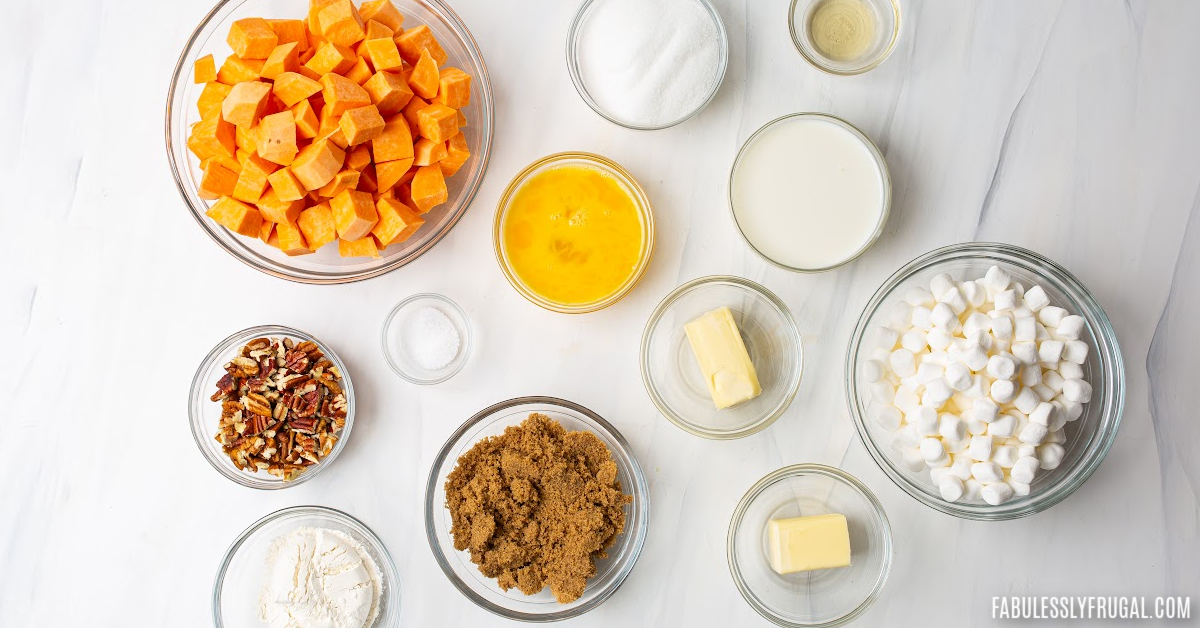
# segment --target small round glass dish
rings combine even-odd
[[[719,47],[717,63],[713,67],[714,72],[711,82],[711,88],[695,108],[671,120],[635,120],[608,110],[600,104],[589,90],[581,63],[584,45],[582,41],[588,22],[595,14],[597,9],[605,0],[585,0],[577,12],[569,28],[567,35],[566,61],[571,79],[579,95],[594,112],[612,123],[633,130],[659,130],[675,126],[689,120],[709,105],[718,93],[727,69],[729,52],[728,36],[719,14],[709,0],[694,0],[712,20],[717,33]],[[659,24],[655,28],[668,28],[671,26]],[[611,47],[606,53],[611,57],[612,53]]]
[[[653,255],[655,240],[655,223],[649,200],[644,191],[629,172],[615,162],[599,155],[580,152],[564,152],[546,156],[532,163],[515,176],[506,188],[499,201],[493,224],[493,239],[496,258],[509,283],[529,301],[545,309],[559,313],[578,314],[601,310],[617,302],[630,292],[642,278]],[[637,262],[621,284],[607,295],[589,302],[566,303],[552,299],[536,291],[522,279],[514,265],[506,238],[505,230],[514,201],[521,188],[534,177],[548,170],[563,166],[581,166],[595,169],[616,181],[622,190],[636,205],[641,227],[641,247]]]
[[[411,295],[396,305],[386,316],[381,332],[381,346],[385,359],[394,372],[406,381],[421,385],[432,385],[446,381],[459,372],[467,362],[472,348],[472,327],[469,319],[461,307],[447,297],[432,293]],[[449,362],[437,368],[427,368],[408,351],[408,344],[422,340],[408,335],[415,331],[410,324],[412,315],[430,307],[445,316],[453,327],[458,339],[457,348]],[[425,347],[434,350],[438,347]]]
[[[762,286],[746,279],[729,276],[711,276],[696,279],[682,285],[665,297],[649,318],[641,340],[640,367],[643,381],[651,399],[663,415],[678,427],[692,434],[712,439],[734,439],[753,434],[769,426],[787,409],[798,391],[803,365],[803,351],[800,332],[787,306],[775,295]],[[686,323],[708,312],[722,307],[730,307],[760,382],[762,394],[740,404],[720,410],[715,407],[684,329]]]
[[[272,544],[280,537],[300,528],[329,529],[348,537],[361,547],[356,549],[377,568],[380,579],[380,589],[375,619],[364,628],[388,628],[398,625],[401,608],[401,582],[390,553],[376,534],[362,522],[343,512],[322,506],[294,506],[266,515],[241,533],[226,552],[216,576],[211,603],[215,628],[260,628],[266,624],[260,618],[260,599],[268,574],[268,560]]]
[[[796,49],[811,65],[827,73],[846,76],[864,73],[882,64],[894,52],[901,30],[901,8],[898,0],[792,0],[789,9],[789,30]],[[828,31],[826,37],[817,37],[813,29]]]
[[[859,435],[872,457],[895,484],[915,499],[937,511],[967,519],[984,520],[1010,520],[1046,510],[1066,498],[1089,478],[1111,449],[1120,424],[1125,397],[1125,376],[1122,358],[1112,326],[1098,302],[1074,276],[1057,263],[1033,251],[1006,244],[969,242],[934,250],[911,261],[887,279],[864,308],[849,344],[845,364],[847,404]],[[1091,348],[1082,369],[1093,390],[1090,403],[1085,404],[1082,416],[1066,425],[1065,457],[1056,469],[1038,471],[1028,493],[995,507],[981,500],[950,502],[944,501],[927,468],[914,473],[904,465],[900,453],[891,447],[892,433],[868,416],[883,401],[875,401],[861,369],[875,347],[875,330],[886,321],[891,309],[912,287],[928,287],[933,276],[946,272],[956,281],[981,278],[992,264],[1001,267],[1026,288],[1041,285],[1052,303],[1084,318],[1086,327],[1080,336]]]
[[[196,372],[190,388],[188,409],[191,430],[197,446],[207,461],[223,476],[243,486],[258,489],[282,489],[296,486],[310,480],[331,466],[344,447],[351,433],[355,416],[355,400],[353,384],[348,370],[339,356],[327,345],[303,331],[278,325],[268,325],[249,328],[236,333],[218,343],[202,361]],[[347,400],[347,414],[344,427],[337,435],[337,440],[329,454],[294,478],[287,481],[261,470],[253,473],[238,469],[224,452],[220,443],[215,439],[222,414],[222,404],[210,400],[218,380],[225,374],[224,365],[239,353],[242,347],[255,338],[289,338],[297,342],[311,341],[316,344],[325,356],[332,362],[341,375],[340,384]]]
[[[489,161],[493,135],[494,104],[486,65],[475,40],[459,16],[443,0],[398,0],[394,2],[408,24],[427,24],[448,56],[447,66],[458,67],[472,76],[470,104],[462,110],[468,122],[463,131],[471,155],[458,173],[447,179],[448,200],[421,217],[426,221],[419,231],[403,243],[387,247],[378,258],[341,258],[336,245],[327,245],[315,253],[291,257],[256,238],[248,238],[229,231],[205,215],[212,202],[199,197],[200,161],[186,146],[191,126],[200,120],[196,104],[204,86],[192,83],[193,62],[209,53],[215,56],[218,67],[231,52],[225,38],[233,21],[249,17],[300,19],[308,15],[308,0],[222,0],[205,16],[188,40],[176,64],[167,99],[165,117],[165,141],[170,168],[180,194],[197,224],[212,240],[241,262],[272,276],[303,283],[336,284],[372,278],[404,266],[433,248],[460,220],[480,188]]]
[[[799,464],[780,469],[759,480],[740,501],[733,514],[727,535],[727,561],[736,586],[752,608],[768,620],[785,627],[829,627],[847,624],[861,615],[876,601],[889,576],[893,551],[890,523],[881,505],[870,490],[850,474],[835,468],[817,464]],[[780,575],[770,565],[767,525],[772,520],[832,513],[843,514],[847,521],[851,553],[851,566]]]
[[[610,423],[589,409],[569,401],[550,397],[531,396],[511,399],[484,409],[469,419],[451,436],[438,454],[430,471],[425,498],[425,523],[428,541],[437,562],[452,584],[474,603],[491,612],[509,619],[528,622],[552,622],[579,616],[597,607],[612,595],[631,572],[643,548],[648,528],[650,503],[647,482],[628,442]],[[633,501],[625,507],[626,520],[624,530],[607,550],[607,557],[596,561],[596,575],[589,579],[582,597],[568,604],[559,604],[547,588],[535,595],[526,596],[519,589],[501,590],[495,579],[484,576],[471,560],[468,551],[456,551],[450,532],[452,518],[445,506],[445,481],[460,457],[482,439],[502,434],[506,428],[518,425],[534,412],[549,416],[569,431],[587,431],[599,438],[608,448],[617,467],[617,477],[622,491],[633,496]]]

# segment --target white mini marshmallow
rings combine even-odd
[[[1056,328],[1067,314],[1066,310],[1056,306],[1048,306],[1041,309],[1038,313],[1038,320],[1044,325],[1049,328]]]
[[[945,367],[944,374],[946,380],[950,387],[957,391],[964,391],[968,389],[972,382],[972,375],[970,369],[964,364],[960,362],[952,362]]]
[[[1036,423],[1045,426],[1049,426],[1054,414],[1056,411],[1056,407],[1050,403],[1044,402],[1040,402],[1029,415],[1029,422]]]
[[[962,498],[965,489],[963,481],[957,477],[952,475],[946,475],[941,477],[937,485],[941,496],[946,501],[951,502],[955,502]]]
[[[892,435],[893,443],[893,448],[899,450],[918,447],[922,437],[917,430],[915,425],[909,423],[894,431]]]
[[[943,378],[945,370],[944,367],[934,362],[923,360],[917,370],[915,377],[918,382],[923,385],[933,380]]]
[[[1056,393],[1049,387],[1043,384],[1039,384],[1032,387],[1032,389],[1039,398],[1043,401],[1049,401],[1055,397]]]
[[[988,379],[982,375],[977,374],[972,376],[972,383],[970,387],[961,394],[971,399],[983,398],[989,396],[989,388],[990,384]]]
[[[1018,342],[1013,342],[1011,346],[1011,352],[1015,360],[1024,366],[1036,365],[1038,361],[1038,355],[1036,342],[1030,341],[1020,341]]]
[[[1021,442],[1018,440],[1016,445],[1019,458],[1028,457],[1036,457],[1036,446]]]
[[[1054,443],[1042,444],[1037,449],[1037,455],[1039,462],[1039,468],[1046,470],[1054,470],[1061,464],[1065,456],[1066,449],[1060,444]]]
[[[876,327],[875,335],[877,347],[889,350],[893,349],[899,341],[900,334],[895,330],[889,327],[883,326]]]
[[[1017,387],[1015,383],[1007,380],[996,380],[990,384],[990,397],[996,402],[1002,404],[1008,403],[1014,400],[1017,395]]]
[[[962,499],[966,501],[979,501],[982,497],[983,484],[973,478],[964,481],[964,494]]]
[[[950,473],[961,480],[965,481],[971,479],[971,466],[976,462],[965,453],[961,453],[952,455],[952,463],[949,469]]]
[[[1015,496],[1022,497],[1027,496],[1031,493],[1031,488],[1030,484],[1017,481],[1010,478],[1010,479],[1005,482],[1012,488]]]
[[[1018,380],[1022,386],[1032,387],[1042,383],[1042,369],[1036,365],[1030,365],[1022,367],[1018,377]]]
[[[919,447],[924,460],[928,462],[935,461],[946,455],[947,453],[943,445],[938,438],[928,437],[921,440]]]
[[[1007,289],[1011,283],[1012,278],[1010,274],[996,265],[992,265],[986,272],[984,278],[985,283],[994,291],[1001,291]]]
[[[938,434],[946,441],[964,441],[967,435],[965,423],[958,415],[944,413],[939,416]]]
[[[918,357],[922,363],[934,364],[944,368],[949,362],[948,354],[944,351],[933,350]]]
[[[958,454],[964,452],[969,445],[969,441],[966,437],[960,440],[943,440],[943,444],[949,454]]]
[[[903,465],[911,472],[920,472],[926,468],[925,462],[921,455],[920,450],[914,447],[905,449],[901,452],[901,460]]]
[[[982,289],[975,281],[969,281],[958,284],[958,290],[963,296],[968,306],[972,308],[977,308],[983,305],[987,299],[986,291]]]
[[[951,288],[955,287],[955,283],[952,277],[945,273],[934,276],[931,280],[930,287],[931,294],[936,297],[942,295]]]
[[[1012,340],[1014,333],[1014,324],[1012,319],[1006,316],[999,316],[991,319],[990,329],[992,334],[997,340],[1008,341]]]
[[[1065,430],[1061,429],[1051,429],[1044,441],[1043,444],[1052,443],[1065,444],[1066,438]]]
[[[1078,340],[1080,337],[1085,326],[1085,321],[1082,316],[1074,315],[1068,315],[1063,317],[1056,327],[1055,335],[1061,338],[1069,340]]]
[[[1001,468],[996,463],[988,461],[989,462],[978,462],[972,465],[972,474],[973,478],[984,484],[1003,482],[1003,473]]]
[[[1042,444],[1049,431],[1047,426],[1032,422],[1028,422],[1020,432],[1018,437],[1022,442],[1036,446]]]
[[[1012,401],[1013,405],[1022,413],[1027,415],[1035,409],[1040,400],[1038,396],[1030,387],[1022,387],[1016,396]]]
[[[1078,340],[1069,340],[1064,343],[1064,348],[1062,354],[1062,359],[1069,362],[1077,364],[1082,364],[1086,361],[1089,351],[1089,346],[1086,342]]]
[[[931,314],[931,319],[934,326],[948,332],[955,332],[960,326],[958,316],[949,305],[943,302],[940,302],[933,307]]]
[[[951,467],[938,467],[936,468],[931,468],[929,474],[930,479],[935,486],[939,485],[942,478],[951,475]]]
[[[1011,468],[1018,458],[1017,447],[1005,444],[997,447],[994,446],[991,460],[1003,468]]]
[[[1057,394],[1062,392],[1065,380],[1058,372],[1059,371],[1049,370],[1042,373],[1041,382],[1043,384],[1052,390]]]
[[[989,426],[989,424],[975,418],[968,413],[962,417],[966,425],[968,433],[972,435],[982,435],[986,434]]]
[[[1066,379],[1064,383],[1062,394],[1067,400],[1082,404],[1090,402],[1093,390],[1091,385],[1084,379]]]
[[[930,346],[931,352],[943,352],[953,344],[953,336],[946,330],[935,327],[927,332],[927,342]]]
[[[885,429],[891,431],[899,429],[903,422],[903,416],[899,410],[891,406],[875,406],[872,411],[876,424]]]
[[[994,291],[994,305],[996,310],[1003,311],[1013,311],[1017,306],[1017,293],[1013,290]]]
[[[887,323],[888,327],[902,333],[910,327],[913,306],[904,301],[900,301],[893,304],[888,314]]]
[[[904,299],[907,303],[914,307],[921,306],[931,307],[936,301],[933,294],[927,290],[921,287],[913,287],[906,292]]]
[[[1056,340],[1042,340],[1038,346],[1038,361],[1044,363],[1055,363],[1062,359],[1064,347],[1064,343]]]
[[[1044,289],[1040,285],[1036,285],[1025,291],[1023,298],[1027,307],[1035,313],[1050,304],[1050,300]]]
[[[996,506],[1003,504],[1012,499],[1015,493],[1014,489],[1006,483],[1001,482],[991,484],[987,484],[982,488],[981,495],[984,501],[991,505]]]
[[[938,378],[926,383],[924,393],[922,397],[922,404],[936,407],[940,407],[952,397],[953,391],[944,379]]]
[[[1039,467],[1039,462],[1036,457],[1022,456],[1013,464],[1010,473],[1013,480],[1027,484],[1032,483],[1035,477]]]
[[[988,360],[986,367],[988,375],[994,379],[1001,380],[1011,380],[1015,375],[1017,366],[1015,361],[1012,357],[1005,355],[992,355]]]
[[[920,397],[912,387],[902,385],[896,388],[892,404],[906,414],[913,411],[916,408],[920,406]]]
[[[1036,313],[1029,308],[1020,297],[1018,297],[1017,306],[1010,312],[1015,321],[1018,318],[1031,318],[1036,316]]]
[[[961,314],[967,310],[968,303],[965,297],[956,285],[949,289],[938,298],[939,302],[944,303],[949,306],[956,316]]]
[[[869,359],[864,361],[861,369],[863,379],[869,383],[874,383],[883,379],[885,372],[884,366],[876,360]]]
[[[935,460],[926,460],[925,465],[931,469],[935,468],[949,467],[952,461],[950,453],[948,452]]]
[[[969,343],[969,346],[965,347],[961,350],[951,353],[951,359],[956,359],[965,364],[973,371],[979,371],[986,368],[989,356],[986,350],[982,347],[975,343]]]
[[[887,381],[879,381],[869,385],[869,390],[872,397],[875,401],[882,403],[892,403],[896,393],[896,389],[894,385]]]
[[[875,347],[870,350],[869,357],[871,359],[877,360],[884,364],[886,368],[891,369],[888,364],[892,348],[890,347],[886,349],[879,347]]]
[[[986,423],[991,423],[997,420],[1000,410],[999,405],[989,398],[985,397],[981,397],[974,401],[971,408],[971,413],[972,417]]]
[[[980,312],[972,312],[963,323],[963,335],[969,337],[976,333],[991,333],[992,319],[985,314]]]
[[[1062,414],[1067,422],[1071,422],[1077,420],[1082,416],[1084,409],[1081,403],[1072,401],[1060,395],[1055,397],[1055,401],[1059,403],[1062,409]]]
[[[1039,343],[1045,340],[1051,340],[1052,336],[1047,328],[1039,322],[1035,324],[1035,341]]]
[[[1013,339],[1014,343],[1025,342],[1030,342],[1036,340],[1036,320],[1031,316],[1022,316],[1014,319],[1014,328]]]
[[[893,350],[889,358],[891,370],[901,377],[907,377],[916,373],[916,362],[914,352],[904,348]]]
[[[1074,362],[1064,361],[1059,363],[1058,373],[1065,379],[1084,379],[1084,372],[1081,364],[1073,363]]]
[[[1006,414],[999,417],[993,422],[989,424],[987,433],[989,438],[1010,438],[1015,432],[1017,421],[1016,417],[1010,414]]]
[[[910,322],[914,328],[924,331],[928,331],[933,328],[932,315],[932,309],[923,305],[918,305],[913,308]]]
[[[978,462],[985,462],[991,460],[993,445],[993,441],[992,437],[984,435],[976,435],[971,438],[965,455]]]
[[[924,351],[927,346],[926,334],[922,331],[914,328],[903,333],[900,340],[901,346],[914,354]]]
[[[905,415],[905,419],[907,423],[914,426],[916,433],[923,437],[936,436],[938,433],[938,415],[937,411],[930,407],[920,406],[912,412]]]

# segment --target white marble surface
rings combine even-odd
[[[211,581],[226,546],[250,522],[281,507],[311,503],[343,508],[377,529],[394,554],[405,583],[402,626],[493,626],[507,623],[468,603],[442,576],[427,546],[420,516],[426,471],[436,450],[459,423],[483,406],[521,394],[550,394],[576,400],[612,420],[631,441],[651,482],[653,513],[647,548],[629,580],[608,602],[572,626],[767,626],[739,597],[727,570],[723,543],[730,512],[747,487],[775,467],[807,460],[837,465],[860,477],[883,501],[895,529],[895,569],[881,599],[857,624],[879,627],[917,616],[930,626],[991,626],[990,596],[1008,594],[1200,594],[1197,423],[1190,392],[1198,369],[1200,285],[1200,70],[1200,3],[1184,1],[907,2],[904,40],[887,64],[860,78],[827,77],[802,62],[787,36],[785,0],[719,0],[731,40],[729,73],[714,104],[683,126],[652,133],[619,130],[590,111],[572,89],[563,59],[564,39],[575,2],[454,0],[482,47],[497,91],[495,153],[481,193],[461,224],[432,252],[408,267],[369,282],[337,287],[300,286],[259,274],[229,257],[195,227],[171,181],[162,143],[164,97],[176,55],[209,1],[68,0],[55,3],[7,3],[0,26],[2,229],[1,386],[6,403],[0,436],[0,626],[209,626]],[[905,495],[875,466],[853,432],[843,399],[842,354],[858,312],[874,289],[900,264],[934,247],[971,239],[1005,241],[1032,248],[1062,262],[1089,286],[1113,320],[1127,364],[1128,400],[1122,429],[1109,457],[1086,485],[1051,511],[1003,525],[960,521],[931,511]],[[215,473],[199,455],[187,427],[185,398],[195,365],[212,345],[232,331],[260,323],[284,323],[308,330],[337,347],[354,372],[361,408],[352,440],[333,470],[294,490],[264,493],[235,486]],[[711,273],[735,273],[767,284],[791,306],[805,334],[806,372],[798,399],[774,427],[742,441],[713,443],[684,434],[655,413],[637,373],[638,339],[646,317],[661,297],[683,280]],[[643,183],[654,204],[661,236],[647,279],[624,301],[603,313],[572,317],[540,311],[507,286],[491,254],[493,204],[511,175],[535,157],[568,148],[596,151],[623,163]],[[896,201],[885,235],[861,260],[835,272],[805,277],[775,269],[752,255],[734,232],[724,198],[728,168],[740,143],[761,124],[786,112],[828,111],[855,122],[880,144],[892,169]],[[469,311],[481,340],[470,365],[448,384],[425,389],[403,383],[388,370],[378,347],[378,328],[387,309],[405,295],[424,290],[447,293]]]

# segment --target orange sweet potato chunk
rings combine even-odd
[[[298,151],[296,126],[291,110],[284,111],[264,117],[259,126],[257,142],[257,153],[265,159],[284,166],[291,164]]]
[[[437,94],[433,97],[433,101],[454,109],[460,109],[469,105],[470,101],[471,81],[471,76],[458,68],[448,67],[440,71],[439,85]]]
[[[464,135],[460,132],[448,140],[446,144],[447,150],[447,156],[438,162],[444,176],[448,177],[454,175],[470,157],[470,152]]]
[[[345,77],[357,84],[362,85],[368,81],[372,75],[372,70],[367,58],[359,57],[355,64],[344,74]]]
[[[427,138],[423,137],[418,139],[414,146],[415,165],[420,166],[428,166],[437,163],[447,156],[447,151],[445,143],[441,142],[436,142]]]
[[[227,37],[227,42],[240,59],[266,59],[271,52],[278,44],[278,37],[272,27],[265,19],[252,17],[238,20],[232,24]]]
[[[213,157],[201,163],[202,176],[198,192],[200,197],[209,200],[216,200],[224,196],[232,196],[239,174],[221,163],[217,157]]]
[[[419,135],[418,115],[419,111],[425,107],[429,106],[430,102],[415,94],[406,106],[402,110],[403,114],[409,125],[411,133],[414,135]]]
[[[291,109],[296,126],[298,139],[310,139],[316,137],[319,129],[319,120],[315,111],[312,106],[311,101],[304,99],[294,105]]]
[[[311,35],[320,41],[324,41],[324,37],[320,35],[321,31],[321,26],[319,16],[321,10],[337,1],[338,0],[310,0],[309,5],[309,11],[306,20],[307,27]]]
[[[307,190],[318,190],[330,181],[341,170],[345,157],[345,152],[341,148],[326,140],[317,140],[302,149],[293,161],[291,168],[294,174]]]
[[[193,82],[196,84],[201,84],[213,82],[217,80],[217,74],[213,54],[209,54],[199,58],[194,62],[193,69]]]
[[[411,193],[413,204],[422,213],[427,212],[448,200],[448,190],[440,166],[434,165],[420,167],[411,181]]]
[[[435,102],[417,112],[418,128],[421,136],[435,142],[441,143],[458,133],[457,112],[448,106]]]
[[[339,237],[344,240],[357,240],[368,235],[379,219],[371,194],[355,190],[343,190],[329,202],[333,212],[335,224]]]
[[[281,100],[284,105],[290,107],[320,92],[322,88],[319,82],[297,73],[284,72],[275,79],[272,88],[273,93]]]
[[[375,105],[371,104],[366,106],[348,110],[340,117],[339,124],[349,146],[355,146],[379,137],[384,132],[385,124]]]
[[[445,63],[448,57],[435,38],[427,25],[421,25],[411,29],[405,30],[396,40],[402,56],[404,60],[411,64],[416,65],[423,51],[428,51],[436,63],[437,68]]]
[[[273,19],[267,18],[267,22],[277,36],[277,46],[289,43],[297,43],[297,50],[301,53],[309,48],[303,19]]]
[[[275,47],[264,62],[263,68],[260,73],[262,78],[273,80],[285,72],[297,72],[299,68],[299,51],[297,42],[289,42]]]
[[[404,62],[394,41],[390,38],[382,38],[378,39],[369,39],[364,42],[365,54],[370,60],[372,65],[376,71],[395,70],[402,68]]]
[[[351,241],[344,239],[339,239],[339,254],[343,257],[369,257],[376,258],[380,257],[378,247],[375,240],[372,236],[368,235],[360,239]]]
[[[398,112],[411,100],[413,93],[405,80],[397,73],[381,71],[375,73],[363,86],[382,115],[390,116]]]
[[[218,72],[217,81],[232,86],[240,82],[253,81],[260,78],[260,72],[265,60],[244,60],[232,55],[226,58]]]
[[[301,230],[294,220],[286,222],[281,222],[276,225],[275,232],[276,246],[284,253],[289,256],[303,255],[313,252],[308,247],[304,236]]]
[[[295,176],[289,168],[283,168],[267,176],[271,189],[276,192],[277,197],[282,201],[292,201],[304,199],[307,193],[304,187]]]
[[[376,186],[378,192],[386,192],[390,190],[399,183],[403,181],[405,176],[413,169],[414,158],[410,158],[378,163],[375,164],[376,176]]]
[[[227,121],[238,126],[251,127],[265,114],[268,98],[272,88],[271,84],[255,81],[249,81],[235,84],[222,104],[222,118]]]
[[[267,244],[272,244],[272,240],[275,236],[275,223],[266,220],[262,220],[258,236],[261,241]]]
[[[205,118],[193,125],[187,144],[192,153],[202,161],[218,155],[223,155],[231,158],[235,158],[236,142],[234,126],[222,118],[219,112],[213,111]]]
[[[407,121],[404,116],[397,114],[387,121],[381,134],[372,141],[372,151],[376,164],[386,162],[414,157],[413,138]]]
[[[283,201],[275,189],[268,189],[260,198],[257,205],[264,219],[279,223],[287,222],[296,220],[305,206],[304,200]]]
[[[297,222],[309,248],[315,251],[338,238],[331,208],[328,203],[323,202],[309,207],[302,212]]]
[[[259,202],[269,183],[268,176],[280,167],[276,164],[261,158],[253,153],[248,153],[242,163],[242,170],[240,174],[232,196],[236,199],[248,203],[255,203]]]
[[[347,167],[360,172],[365,168],[372,163],[372,156],[368,144],[360,144],[348,152],[345,164]]]
[[[355,65],[358,56],[349,47],[329,42],[323,42],[317,48],[312,58],[303,65],[319,75],[345,72]]]
[[[202,118],[207,118],[209,114],[215,111],[220,111],[221,105],[232,89],[232,87],[219,82],[208,82],[205,85],[197,102],[197,107]]]
[[[330,182],[317,191],[318,196],[322,198],[331,198],[335,197],[343,191],[356,189],[360,175],[359,171],[351,169],[344,169],[338,172]]]
[[[414,93],[426,99],[432,99],[438,92],[440,76],[437,63],[433,59],[428,50],[423,50],[408,79],[408,83]]]
[[[236,127],[235,138],[236,145],[240,149],[252,152],[257,154],[257,131],[251,127]]]
[[[366,40],[377,39],[381,38],[394,39],[395,35],[395,31],[389,27],[374,19],[367,19],[364,15],[364,20],[366,20]],[[360,15],[363,9],[360,6]],[[364,3],[364,7],[367,5]]]
[[[359,8],[360,15],[364,21],[376,21],[390,29],[394,33],[401,31],[404,20],[403,16],[390,0],[369,0],[363,2]]]
[[[350,46],[365,38],[364,21],[351,0],[339,0],[321,9],[318,15],[321,35],[330,42],[344,46]]]
[[[343,76],[336,74],[327,74],[320,79],[322,87],[322,96],[326,106],[333,115],[340,115],[350,109],[372,105],[370,95],[359,85]]]
[[[425,222],[418,214],[416,210],[407,206],[393,198],[384,197],[377,201],[376,206],[378,217],[378,221],[371,233],[383,247],[385,247],[405,241],[420,229]]]
[[[230,197],[222,197],[207,210],[206,215],[223,226],[241,235],[249,237],[257,237],[262,223],[262,217],[258,210],[249,205]]]

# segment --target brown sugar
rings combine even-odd
[[[560,604],[581,598],[588,578],[596,574],[595,559],[607,557],[605,551],[625,527],[624,507],[633,497],[622,493],[617,476],[617,468],[606,445],[591,432],[567,430],[546,415],[532,413],[521,425],[508,427],[503,434],[480,441],[461,457],[445,483],[446,505],[452,516],[451,532],[456,550],[469,550],[471,559],[485,576],[497,579],[498,585],[506,591],[514,587],[531,596],[548,586]]]

